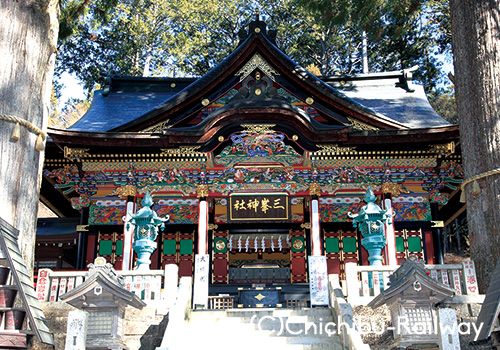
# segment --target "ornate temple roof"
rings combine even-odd
[[[107,77],[104,89],[95,92],[93,102],[87,113],[68,130],[75,131],[106,132],[123,132],[147,130],[156,131],[161,128],[194,130],[213,119],[220,117],[221,111],[231,108],[228,104],[237,93],[241,94],[241,86],[248,87],[249,96],[239,100],[240,104],[231,106],[240,109],[255,107],[274,107],[281,109],[280,103],[304,111],[316,129],[347,127],[358,129],[399,129],[430,128],[450,125],[432,109],[421,86],[411,84],[411,71],[366,74],[355,76],[316,77],[301,67],[275,46],[272,36],[267,31],[265,23],[258,19],[250,23],[248,33],[237,48],[227,58],[201,78],[151,78],[112,76]],[[257,71],[262,72],[265,94],[253,94],[252,87],[259,83],[253,75]],[[269,94],[269,87],[276,87],[276,92]]]

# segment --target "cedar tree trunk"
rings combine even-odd
[[[50,95],[51,90],[59,22],[58,13],[58,0],[0,0],[0,114],[14,116],[26,120],[45,131],[48,119]],[[15,227],[20,231],[19,245],[29,271],[33,271],[34,249],[38,203],[44,152],[35,151],[36,134],[21,126],[20,138],[17,142],[11,139],[14,123],[0,119],[0,217]]]
[[[466,179],[500,167],[500,16],[498,0],[450,0],[450,7],[452,26],[452,41],[454,58],[456,98],[458,106],[461,145],[465,177]],[[479,194],[472,194],[473,184],[466,185],[467,214],[469,227],[471,253],[471,258],[475,261],[480,291],[485,293],[497,261],[500,257],[500,175],[497,174],[478,181],[481,190]]]

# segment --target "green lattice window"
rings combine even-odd
[[[325,248],[327,253],[339,253],[339,239],[337,238],[326,238],[325,241]]]
[[[356,242],[356,237],[344,237],[342,241],[343,243],[343,251],[347,253],[354,253],[357,251]]]
[[[190,240],[181,240],[180,243],[180,254],[183,255],[187,255],[192,254],[193,250],[193,240],[189,239]]]
[[[168,255],[175,255],[176,253],[176,240],[165,240],[163,243],[163,254]]]

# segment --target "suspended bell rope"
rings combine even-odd
[[[461,192],[460,202],[465,203],[465,186],[472,182],[473,182],[473,194],[479,194],[480,192],[480,188],[478,183],[477,180],[491,176],[491,175],[500,174],[500,168],[497,168],[477,175],[470,178],[464,181],[463,182],[461,186],[462,194]]]
[[[0,120],[4,120],[14,122],[16,123],[11,138],[14,140],[20,140],[20,126],[22,125],[33,131],[33,132],[37,134],[37,138],[35,144],[35,149],[39,151],[44,151],[44,145],[43,143],[47,136],[45,132],[44,132],[39,128],[31,123],[23,119],[14,116],[8,115],[0,114]]]

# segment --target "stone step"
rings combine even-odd
[[[342,350],[341,341],[338,335],[330,309],[326,308],[292,309],[259,309],[250,309],[212,310],[193,311],[189,321],[185,326],[185,334],[194,335],[182,339],[183,349],[205,348],[223,350],[232,350],[236,347],[240,350],[252,349],[267,350],[281,349],[286,350]]]
[[[214,310],[200,310],[192,311],[191,318],[196,318],[201,317],[205,318],[230,317],[246,317],[250,318],[255,315],[262,316],[270,315],[279,317],[300,316],[331,316],[331,310],[327,308],[292,309],[276,309],[268,308],[264,309],[260,308],[247,308],[243,309]]]
[[[247,332],[236,334],[219,330],[218,334],[213,332],[205,333],[197,332],[195,339],[189,339],[182,341],[183,349],[193,349],[197,348],[214,349],[233,349],[238,348],[238,350],[255,349],[263,350],[272,349],[308,349],[312,350],[315,349],[319,350],[328,349],[341,350],[342,348],[339,337],[326,338],[306,337],[299,338],[281,337],[269,337],[265,335],[251,332]]]
[[[192,330],[210,329],[216,332],[222,328],[235,333],[261,332],[271,337],[286,337],[297,338],[304,337],[327,338],[337,336],[337,330],[335,326],[328,326],[327,328],[325,324],[312,325],[296,324],[280,325],[282,324],[251,324],[239,323],[239,324],[224,322],[225,321],[213,323],[215,324],[194,322],[189,324]]]
[[[251,317],[254,315],[271,315],[284,317],[293,316],[331,316],[331,310],[328,308],[315,308],[293,309],[271,309],[249,308],[243,309],[231,309],[227,310],[227,317]]]

